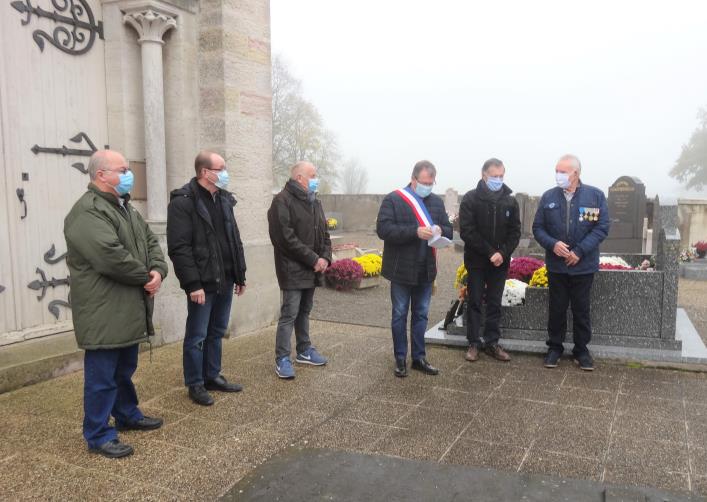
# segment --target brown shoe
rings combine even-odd
[[[478,348],[478,347],[474,345],[470,345],[467,352],[465,356],[466,361],[474,362],[478,360],[479,353]]]
[[[499,345],[497,344],[486,348],[486,353],[490,356],[500,361],[507,362],[511,360],[510,355]]]

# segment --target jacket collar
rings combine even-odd
[[[286,182],[284,189],[286,190],[299,199],[304,201],[308,201],[308,194],[301,185],[294,180],[291,179]]]
[[[120,207],[120,202],[119,204],[118,197],[114,194],[109,192],[105,192],[99,189],[95,184],[91,182],[87,187],[89,191],[90,191],[117,207]],[[130,194],[126,194],[121,197],[127,206],[130,200]]]

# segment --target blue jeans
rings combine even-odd
[[[200,305],[188,299],[188,314],[186,324],[186,331],[183,346],[183,362],[185,386],[203,385],[206,380],[213,380],[221,374],[222,339],[226,332],[230,318],[230,314],[233,295],[233,283],[224,285],[225,294],[206,293],[205,303]]]
[[[137,367],[139,344],[119,349],[86,350],[84,356],[84,409],[83,434],[90,448],[95,448],[118,437],[116,429],[108,424],[111,414],[115,419],[116,425],[123,425],[141,420],[143,416],[138,407],[138,398],[131,379]]]
[[[407,337],[407,318],[408,310],[411,310],[411,335],[412,359],[416,361],[425,357],[425,342],[424,337],[427,327],[429,309],[432,290],[432,282],[426,282],[413,286],[409,286],[391,282],[392,319],[391,323],[395,358],[400,359],[406,359],[408,342]]]

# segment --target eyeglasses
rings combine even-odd
[[[125,174],[132,170],[128,167],[123,167],[125,168],[113,169],[101,169],[102,171],[107,172],[116,172],[121,174]]]
[[[429,186],[430,184],[422,182],[419,178],[416,177],[415,179],[418,183]],[[434,179],[431,184],[432,186],[436,185],[436,181]]]

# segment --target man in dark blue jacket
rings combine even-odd
[[[406,360],[408,344],[406,331],[408,310],[411,309],[411,328],[412,368],[431,375],[438,375],[438,369],[431,366],[426,359],[424,334],[426,330],[433,282],[437,273],[435,250],[427,242],[441,235],[451,240],[453,230],[440,197],[432,193],[437,170],[430,161],[420,161],[414,167],[410,183],[404,188],[388,194],[382,202],[377,219],[377,234],[384,242],[382,275],[391,282],[392,317],[391,324],[396,364],[395,375],[399,377],[407,376]]]
[[[544,360],[545,367],[556,368],[563,351],[563,345],[567,328],[567,310],[570,304],[573,316],[574,359],[583,370],[593,371],[593,361],[587,346],[591,339],[590,298],[594,275],[599,269],[599,246],[608,235],[610,223],[606,198],[602,191],[594,187],[582,184],[580,180],[581,164],[575,155],[564,155],[558,162],[556,168],[556,182],[558,186],[545,192],[540,201],[533,225],[534,238],[545,249],[549,284],[548,352]]]

